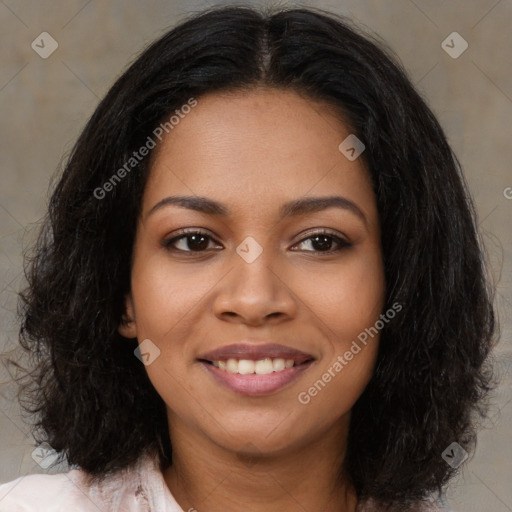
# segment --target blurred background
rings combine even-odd
[[[398,56],[416,86],[439,119],[463,167],[478,213],[479,225],[497,287],[496,303],[500,314],[501,340],[495,354],[497,372],[502,382],[493,397],[491,416],[481,430],[475,454],[448,489],[448,504],[457,512],[512,512],[512,378],[511,374],[512,228],[512,0],[321,0],[306,2],[243,2],[247,5],[313,6],[348,16],[364,30],[380,37]],[[47,203],[49,183],[60,163],[66,158],[80,131],[113,82],[145,46],[188,15],[211,6],[240,3],[199,0],[122,0],[0,0],[1,53],[0,74],[0,176],[0,351],[7,354],[17,345],[16,293],[23,285],[22,252],[33,240]],[[63,466],[45,468],[51,457],[35,449],[29,426],[23,421],[15,398],[16,388],[4,367],[0,367],[0,479],[2,483],[29,473],[52,473],[67,469]]]

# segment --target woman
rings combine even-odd
[[[475,443],[474,422],[492,382],[484,369],[494,335],[494,316],[477,238],[472,204],[457,162],[436,119],[393,58],[341,18],[318,10],[286,9],[267,14],[239,6],[208,10],[187,20],[153,43],[115,83],[81,134],[52,196],[48,217],[29,270],[29,288],[21,295],[24,315],[20,342],[38,360],[23,388],[27,409],[39,416],[38,442],[46,443],[74,467],[68,474],[23,476],[0,487],[1,510],[231,511],[315,510],[352,512],[442,510],[442,491]]]

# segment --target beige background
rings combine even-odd
[[[496,365],[503,379],[494,399],[492,418],[480,435],[476,454],[449,489],[449,503],[458,512],[512,512],[512,392],[511,363],[512,213],[512,127],[512,0],[362,0],[356,1],[324,0],[318,2],[286,3],[290,5],[316,6],[349,16],[383,38],[400,57],[415,84],[437,114],[463,166],[478,209],[480,226],[498,284],[497,302],[501,317],[502,339],[496,353]],[[1,165],[0,206],[0,346],[5,353],[17,343],[16,292],[23,283],[21,269],[21,250],[33,237],[35,224],[44,211],[50,177],[69,150],[84,124],[114,80],[143,47],[187,14],[215,4],[205,1],[152,0],[148,2],[83,0],[5,0],[0,2],[1,45],[0,88],[1,119],[0,124]],[[14,387],[4,369],[0,367],[0,483],[25,474],[46,472],[32,458],[33,447],[27,425],[22,422],[14,397]],[[58,48],[48,59],[42,59],[30,46],[42,31],[48,31],[58,43]],[[449,56],[440,45],[455,30],[469,43],[469,48],[456,59]]]

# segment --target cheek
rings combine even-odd
[[[132,286],[136,315],[138,336],[157,340],[164,345],[171,339],[178,339],[181,326],[186,324],[188,318],[194,315],[195,309],[219,279],[218,275],[214,272],[203,271],[199,272],[193,265],[182,265],[178,268],[169,263],[169,259],[163,252],[145,259],[142,255],[132,271]]]
[[[383,266],[380,252],[376,249],[355,253],[341,266],[335,271],[329,271],[324,274],[318,273],[315,277],[314,291],[304,296],[308,298],[308,306],[314,313],[313,320],[329,342],[314,377],[303,390],[305,399],[298,398],[301,403],[316,403],[316,407],[332,407],[334,411],[348,411],[358,398],[371,378],[377,357],[380,329],[374,326],[381,326],[380,318],[385,298],[385,283]]]
[[[308,423],[310,428],[318,428],[327,427],[335,422],[340,418],[350,414],[351,410],[363,392],[372,376],[377,354],[378,340],[374,339],[372,343],[365,347],[349,361],[342,356],[342,362],[336,358],[330,361],[320,369],[308,385],[297,394],[298,407],[304,412],[298,414]]]
[[[338,353],[344,352],[353,340],[367,328],[374,325],[382,311],[385,298],[385,284],[383,267],[380,252],[376,250],[365,250],[352,253],[340,264],[335,267],[327,268],[322,272],[315,272],[314,280],[301,278],[295,281],[298,285],[295,291],[307,305],[314,314],[313,319],[332,343],[332,351]]]

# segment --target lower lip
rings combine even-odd
[[[219,369],[211,364],[201,361],[201,363],[212,376],[220,383],[235,392],[243,395],[252,396],[258,396],[270,394],[280,390],[296,379],[306,370],[312,365],[312,361],[279,371],[264,375],[252,374],[244,375],[236,373],[230,373],[224,370]]]

